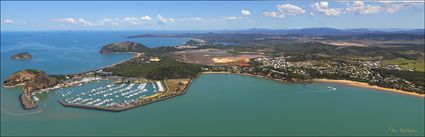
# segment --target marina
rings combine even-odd
[[[107,110],[120,111],[128,109],[130,105],[131,106],[138,103],[141,100],[161,93],[165,91],[165,89],[160,81],[143,83],[118,83],[110,80],[108,81],[101,81],[87,84],[72,88],[64,88],[54,92],[61,98],[59,101],[63,106],[74,107],[87,108]],[[33,96],[34,100],[38,96]]]

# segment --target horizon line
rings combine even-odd
[[[307,27],[305,28],[291,28],[283,29],[285,28],[280,29],[268,28],[257,28],[237,29],[214,29],[208,30],[210,29],[200,30],[196,29],[192,30],[175,30],[171,29],[167,30],[151,29],[143,30],[145,29],[110,29],[112,30],[104,29],[83,29],[67,30],[63,29],[53,30],[0,30],[0,32],[31,32],[40,31],[38,32],[47,31],[236,31],[253,30],[257,29],[258,30],[291,30],[308,29],[319,28],[328,29],[347,30],[359,29],[378,30],[404,30],[412,30],[425,29],[425,27],[423,28],[396,28],[398,27],[390,28],[368,28],[364,27],[348,28],[342,28],[322,27]]]

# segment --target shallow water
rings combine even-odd
[[[61,135],[166,135],[370,135],[424,135],[424,99],[405,95],[401,95],[388,92],[328,83],[287,83],[283,84],[275,81],[252,77],[229,74],[203,74],[192,83],[185,95],[122,112],[117,113],[68,107],[62,107],[57,101],[59,94],[51,93],[40,96],[39,109],[24,111],[17,100],[21,87],[7,89],[1,88],[1,135],[30,135],[34,136]],[[4,42],[2,34],[2,61],[1,68],[2,80],[13,71],[28,67],[33,68],[40,68],[49,73],[75,73],[109,65],[128,58],[132,55],[118,54],[106,57],[97,53],[102,44],[94,44],[95,48],[85,46],[76,48],[88,49],[75,57],[79,59],[63,58],[55,53],[68,48],[61,48],[47,53],[43,50],[32,60],[28,62],[17,62],[7,61],[12,51],[24,50],[27,48],[19,48],[4,52],[4,44],[14,43],[9,41]],[[100,59],[99,63],[79,62],[88,58]],[[100,43],[109,43],[114,36]],[[63,51],[73,55],[81,52]],[[65,42],[61,45],[74,46],[69,42]],[[37,57],[47,62],[38,61]]]

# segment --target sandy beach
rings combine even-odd
[[[425,94],[420,94],[418,93],[401,90],[394,89],[381,87],[377,86],[369,85],[368,83],[353,81],[347,80],[343,80],[325,79],[314,79],[310,81],[313,82],[333,83],[342,84],[357,87],[366,88],[379,90],[393,92],[393,93],[402,94],[418,97],[425,98]],[[242,73],[221,72],[220,72],[201,72],[204,74],[236,74],[240,75],[249,76],[260,78],[264,78],[281,82],[285,82],[280,80],[267,78],[262,76],[255,75]]]
[[[367,88],[372,89],[380,90],[393,92],[393,93],[409,95],[418,97],[425,98],[425,94],[422,94],[411,92],[400,90],[388,88],[381,87],[370,85],[368,83],[352,81],[348,80],[342,80],[324,79],[314,79],[311,81],[316,82],[333,83],[335,83],[347,85],[357,87]]]
[[[231,74],[231,72],[225,71],[218,72],[210,71],[205,71],[207,72],[203,72],[201,73],[208,74]]]
[[[133,52],[119,52],[122,53],[129,53],[133,54],[133,57],[130,58],[117,63],[115,63],[106,67],[99,68],[102,69],[112,67],[119,64],[123,63],[130,60],[141,56],[142,54],[143,53]],[[116,53],[111,53],[114,54],[118,54]]]

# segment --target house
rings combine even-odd
[[[160,60],[160,58],[156,57],[148,59],[152,62],[159,62]]]

